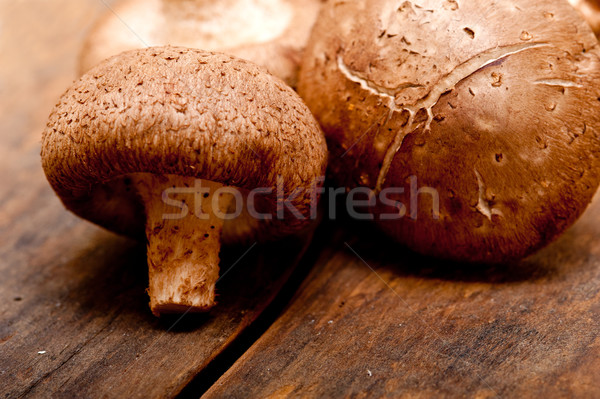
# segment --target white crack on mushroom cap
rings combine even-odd
[[[86,39],[80,58],[80,72],[84,73],[104,59],[124,51],[149,46],[172,45],[210,50],[222,51],[257,63],[292,86],[296,84],[298,69],[303,49],[321,4],[320,0],[121,0],[97,22]]]
[[[317,123],[298,95],[280,80],[253,64],[227,55],[177,47],[159,47],[126,52],[105,61],[85,74],[65,92],[51,114],[42,138],[42,164],[49,182],[67,208],[82,217],[116,232],[148,240],[148,251],[150,307],[155,314],[206,310],[214,305],[221,242],[262,239],[290,234],[306,226],[315,203],[327,159],[325,139]],[[252,218],[247,208],[248,197],[241,205],[229,195],[217,195],[226,187],[246,198],[255,187],[270,190],[268,194],[255,196],[255,211],[268,218]],[[278,195],[287,200],[300,216],[289,210],[279,212]],[[225,216],[233,206],[243,206],[241,215],[232,219]]]
[[[420,252],[441,257],[478,262],[503,262],[525,256],[546,244],[572,224],[589,203],[598,184],[600,112],[600,54],[597,41],[588,25],[567,2],[544,0],[489,1],[433,0],[405,1],[359,0],[351,2],[333,1],[323,7],[308,42],[297,89],[325,131],[331,153],[330,172],[335,181],[349,188],[365,185],[378,193],[388,188],[404,187],[404,194],[389,195],[391,200],[410,206],[412,181],[418,181],[417,204],[401,220],[378,220],[380,227],[399,241]],[[392,205],[379,203],[374,210],[378,215],[399,213]],[[432,209],[439,199],[439,213]]]

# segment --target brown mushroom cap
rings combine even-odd
[[[67,208],[82,217],[114,231],[136,237],[147,235],[149,242],[150,288],[151,306],[155,314],[184,311],[190,306],[203,311],[214,304],[214,284],[218,275],[218,256],[220,241],[281,236],[298,230],[308,223],[326,165],[327,151],[324,137],[318,125],[298,95],[281,81],[252,63],[226,55],[176,47],[165,47],[129,51],[108,59],[84,75],[63,95],[51,114],[42,139],[42,164],[49,182]],[[186,228],[183,239],[193,237],[192,243],[169,244],[170,234],[164,231],[161,215],[168,211],[161,201],[161,192],[165,187],[194,185],[194,177],[212,187],[235,186],[245,194],[259,187],[271,191],[257,197],[256,212],[272,215],[270,219],[251,218],[247,212],[238,218],[224,221],[223,235],[211,244],[202,242],[212,227],[219,236],[222,221],[187,221],[172,226],[175,230]],[[165,261],[165,257],[182,264],[185,270],[165,273],[166,266],[156,264]],[[211,263],[207,271],[191,277],[195,263]],[[157,288],[162,300],[153,298],[153,277]],[[194,251],[210,251],[211,257],[191,253]],[[281,200],[286,200],[289,204],[280,211]],[[187,294],[197,291],[193,301]]]
[[[254,64],[228,55],[175,47],[160,47],[130,51],[108,59],[84,75],[65,92],[51,114],[42,138],[42,164],[50,183],[69,210],[110,230],[136,237],[143,231],[138,204],[126,190],[114,191],[113,180],[132,173],[146,173],[195,177],[249,190],[260,187],[276,188],[278,175],[284,183],[284,194],[286,198],[296,189],[302,189],[302,195],[293,197],[293,204],[306,215],[315,179],[323,175],[326,162],[327,152],[322,132],[307,108],[295,92],[278,79],[266,73]],[[307,221],[271,219],[252,226],[271,235],[296,229]],[[276,204],[271,204],[270,211],[276,211]]]
[[[569,0],[569,3],[579,11],[583,16],[590,26],[597,37],[600,35],[600,0]]]
[[[124,51],[149,46],[171,45],[225,52],[258,63],[293,87],[296,83],[301,54],[321,4],[321,0],[172,0],[121,0],[96,23],[87,38],[80,59],[80,72],[84,73],[106,58]]]
[[[419,252],[452,259],[482,262],[502,262],[527,255],[545,244],[570,225],[584,210],[598,186],[600,111],[600,67],[598,42],[585,22],[567,2],[519,0],[514,2],[464,1],[454,0],[400,4],[379,0],[347,2],[332,1],[323,8],[308,43],[300,74],[298,89],[326,133],[331,154],[330,165],[333,176],[346,187],[368,186],[378,193],[387,188],[402,187],[406,193],[387,196],[405,206],[380,204],[377,213],[407,213],[397,220],[378,220],[386,232]],[[419,195],[413,190],[419,208],[410,210],[410,185],[414,180],[422,190]],[[435,198],[426,187],[432,187],[439,197],[439,219],[434,212]]]

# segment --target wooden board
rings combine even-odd
[[[87,26],[106,8],[101,1],[48,1],[4,2],[0,4],[1,49],[0,80],[0,177],[0,315],[0,397],[170,397],[175,395],[256,320],[275,297],[306,250],[311,233],[271,245],[242,246],[223,250],[221,275],[233,266],[217,287],[219,306],[208,315],[187,315],[182,321],[175,317],[159,320],[151,315],[148,305],[145,250],[143,246],[103,231],[65,211],[45,180],[39,160],[39,141],[45,121],[54,103],[75,77],[75,61]]]
[[[502,267],[480,267],[450,264],[414,255],[391,242],[367,225],[347,223],[344,231],[333,228],[334,237],[286,311],[258,341],[217,381],[203,398],[268,397],[463,397],[485,398],[500,397],[589,398],[600,397],[600,226],[600,201],[599,197],[577,224],[558,241],[530,259]]]
[[[239,248],[223,257],[223,270],[231,269],[218,285],[219,307],[209,314],[157,319],[150,314],[147,303],[144,248],[74,221],[72,228],[61,229],[56,237],[47,239],[33,255],[24,260],[10,255],[6,266],[23,269],[3,280],[1,291],[6,301],[0,307],[2,316],[0,371],[0,387],[10,397],[28,396],[45,397],[50,393],[65,397],[171,397],[181,390],[260,315],[281,288],[305,247],[300,240],[289,240],[274,246],[255,246],[244,256],[247,248]],[[63,244],[65,235],[77,238]]]
[[[416,256],[383,237],[372,225],[347,222],[326,224],[318,234],[320,241],[303,264],[310,266],[313,252],[324,246],[311,272],[279,318],[206,393],[205,397],[345,397],[581,397],[600,398],[600,200],[557,242],[529,260],[504,267],[479,267],[450,264]],[[243,352],[245,343],[239,340],[257,318],[284,306],[287,276],[305,252],[310,235],[269,246],[253,248],[237,263],[248,247],[233,248],[224,254],[222,267],[235,266],[219,284],[220,310],[204,316],[187,317],[171,328],[177,318],[161,321],[151,316],[147,306],[144,247],[99,229],[66,213],[44,180],[39,159],[39,138],[47,116],[58,96],[74,79],[77,54],[88,25],[105,9],[104,0],[0,1],[0,313],[0,397],[173,397],[183,389],[184,395],[197,398],[228,365],[229,360],[214,361],[229,346]],[[261,335],[260,328],[246,340]]]

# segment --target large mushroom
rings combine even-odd
[[[301,54],[321,4],[320,0],[121,0],[98,21],[89,33],[80,57],[80,72],[84,73],[102,60],[123,51],[150,46],[172,45],[225,52],[261,65],[293,87],[296,83]]]
[[[298,95],[280,80],[251,63],[226,55],[176,47],[131,50],[109,59],[85,74],[65,92],[51,114],[42,138],[42,164],[49,182],[67,208],[82,217],[116,232],[135,237],[146,237],[148,244],[149,286],[150,306],[154,314],[187,311],[204,311],[214,305],[221,242],[280,236],[301,229],[310,219],[326,163],[327,154],[324,137],[318,125]]]
[[[371,188],[379,201],[375,207],[379,225],[394,238],[420,252],[445,258],[478,262],[503,262],[524,256],[545,245],[574,222],[590,201],[599,183],[600,127],[600,49],[590,27],[567,2],[544,0],[489,1],[485,0],[407,1],[361,0],[348,2],[332,1],[323,7],[307,46],[297,89],[325,131],[331,153],[330,164],[332,175],[349,189],[362,186]]]

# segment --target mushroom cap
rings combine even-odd
[[[305,216],[309,214],[312,198],[326,167],[327,151],[323,135],[318,125],[298,95],[280,80],[253,64],[227,55],[177,47],[161,47],[129,51],[108,59],[84,75],[63,94],[50,116],[42,138],[42,164],[48,180],[67,208],[82,217],[116,232],[136,237],[143,237],[145,220],[143,207],[127,183],[129,175],[139,173],[195,177],[246,190],[281,187],[282,194]],[[289,212],[266,221],[244,218],[225,221],[236,226],[231,234],[255,234],[260,237],[287,234],[303,226],[309,220],[291,217]],[[275,214],[277,194],[274,189],[270,195],[256,195],[264,201],[258,212]]]
[[[468,1],[440,1],[404,2],[400,7],[384,0],[362,0],[350,2],[333,1],[323,8],[307,45],[297,89],[325,131],[330,151],[330,172],[337,181],[349,188],[368,186],[379,192],[387,188],[403,188],[406,193],[388,196],[405,206],[379,204],[376,210],[381,228],[404,244],[420,252],[446,258],[479,262],[503,262],[525,256],[544,245],[570,225],[583,212],[598,186],[600,114],[600,67],[598,42],[585,22],[567,2],[519,0],[510,2]],[[424,190],[413,193],[418,205],[411,210],[411,181]],[[435,202],[429,186],[439,195],[439,218],[434,212]],[[401,214],[403,210],[406,216],[384,221],[381,214]]]
[[[321,4],[321,0],[221,0],[217,1],[179,0],[122,0],[97,21],[86,39],[80,58],[80,73],[84,73],[103,60],[121,52],[146,46],[158,46],[171,45],[225,52],[261,65],[293,87],[295,86],[302,52]]]
[[[569,3],[575,7],[583,16],[590,26],[597,37],[600,35],[600,0],[569,0]]]

